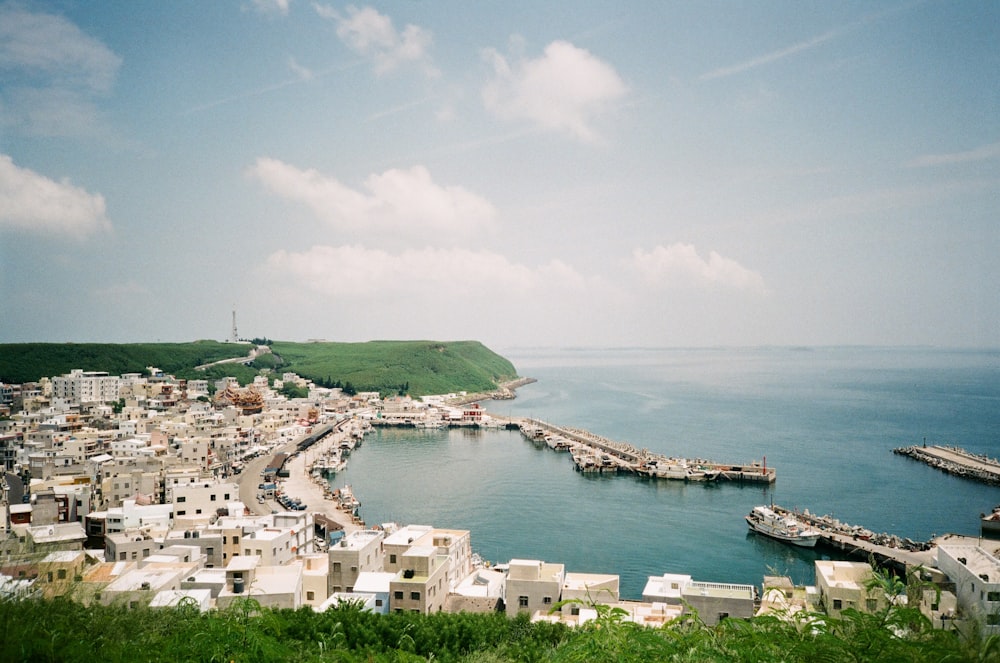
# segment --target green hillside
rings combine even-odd
[[[377,390],[385,393],[403,390],[415,395],[448,393],[454,391],[487,391],[495,388],[497,383],[515,378],[517,373],[511,362],[489,350],[479,342],[467,341],[445,343],[433,341],[373,341],[365,343],[296,343],[274,342],[271,347],[283,363],[279,370],[290,370],[315,380],[349,382],[358,390]]]
[[[223,364],[201,371],[195,370],[196,366],[224,359],[246,356],[252,345],[199,341],[190,343],[99,344],[77,343],[56,344],[44,343],[0,344],[0,381],[15,383],[36,381],[42,377],[60,375],[77,368],[112,373],[143,372],[150,365],[181,378],[215,379],[234,375],[244,385],[261,373],[273,375],[288,371],[324,384],[348,384],[358,391],[404,392],[416,395],[462,391],[490,391],[499,383],[516,377],[516,369],[509,361],[475,341],[444,342],[432,341],[375,341],[364,343],[300,343],[277,341],[272,343],[272,354],[262,354],[250,366]]]
[[[235,344],[204,340],[190,343],[146,343],[124,344],[86,343],[34,343],[0,344],[0,380],[16,384],[67,373],[74,369],[105,371],[111,374],[140,373],[152,366],[172,374],[209,362],[246,355],[251,347],[246,344]]]

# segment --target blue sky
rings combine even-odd
[[[320,0],[0,2],[0,341],[180,341],[228,337],[234,306],[241,335],[290,340],[477,339],[496,349],[524,346],[891,345],[1000,346],[1000,4],[991,2],[645,2],[408,2],[348,5]]]

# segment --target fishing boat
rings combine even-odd
[[[684,460],[667,459],[666,461],[651,460],[646,463],[644,469],[646,474],[651,477],[665,479],[689,481],[715,481],[719,476],[720,472],[716,470],[711,470],[692,467]]]
[[[767,506],[755,506],[745,518],[751,530],[779,540],[803,547],[814,547],[821,536],[819,531],[805,526],[792,516],[779,514]]]

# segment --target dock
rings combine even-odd
[[[932,542],[916,542],[893,535],[875,533],[863,527],[844,523],[828,515],[820,516],[812,514],[807,510],[801,512],[776,505],[770,506],[775,512],[793,517],[819,531],[821,544],[845,553],[849,556],[865,560],[874,559],[879,565],[890,566],[901,572],[913,567],[936,568],[936,544]]]
[[[950,474],[992,485],[1000,485],[1000,464],[997,460],[974,454],[957,447],[934,445],[912,446],[893,449],[893,453],[907,456]]]
[[[776,479],[776,470],[763,464],[719,463],[711,460],[670,457],[638,448],[628,443],[611,440],[582,429],[559,426],[532,418],[517,420],[518,427],[525,437],[537,443],[544,443],[555,451],[566,451],[571,453],[577,470],[587,472],[629,473],[645,477],[689,481],[704,481],[721,480],[745,483],[773,483]]]

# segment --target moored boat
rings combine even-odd
[[[767,506],[755,506],[745,518],[751,530],[779,540],[803,547],[814,547],[821,536],[819,531],[805,526],[792,516],[779,514]]]

